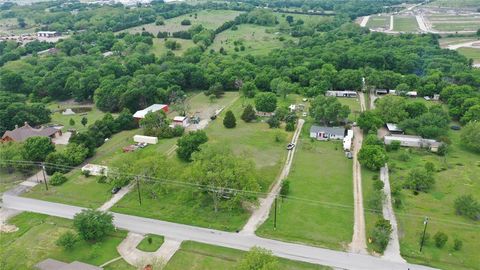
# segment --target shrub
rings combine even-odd
[[[375,191],[368,199],[368,207],[373,210],[379,212],[381,212],[382,208],[383,197],[383,193],[379,191]]]
[[[63,174],[59,172],[55,172],[50,178],[49,183],[54,186],[58,186],[62,184],[68,180]]]
[[[469,218],[473,220],[480,220],[480,203],[471,195],[462,195],[458,197],[457,197],[454,202],[454,207],[457,215],[461,215]]]
[[[75,124],[75,122],[73,118],[70,118],[69,123],[70,126],[74,126]]]
[[[457,239],[456,240],[455,238],[454,243],[453,249],[457,251],[461,250],[463,246],[463,242],[461,240]]]
[[[423,192],[427,192],[432,188],[435,183],[435,180],[432,173],[424,169],[420,169],[416,168],[417,169],[413,169],[409,172],[405,185],[405,187],[414,191],[418,192],[422,191]]]
[[[118,187],[119,188],[127,186],[130,182],[132,180],[128,177],[122,176],[118,176],[114,178],[112,182],[114,187]]]
[[[285,130],[288,131],[294,131],[295,129],[295,123],[293,122],[288,122],[285,127]]]
[[[438,232],[434,235],[434,239],[436,247],[441,248],[443,248],[447,241],[448,241],[448,237],[445,233],[441,232]]]
[[[252,104],[251,106],[250,104],[246,106],[241,116],[241,119],[246,122],[250,122],[256,119],[256,115],[255,110],[254,111]]]
[[[390,234],[392,230],[391,225],[389,221],[382,218],[376,222],[375,226],[371,233],[372,242],[375,246],[375,250],[378,252],[382,253],[384,251],[388,244],[390,238]]]
[[[426,171],[428,172],[432,172],[431,173],[436,171],[435,166],[432,162],[426,162],[424,166]]]
[[[282,183],[281,189],[280,191],[280,195],[284,197],[287,196],[288,196],[289,192],[290,182],[289,180],[284,180]]]
[[[392,141],[390,145],[388,145],[388,150],[395,151],[399,149],[400,149],[401,144],[400,141]]]
[[[236,119],[232,111],[230,110],[228,111],[227,111],[224,120],[223,118],[223,123],[226,128],[234,128],[236,125]]]
[[[80,213],[75,214],[73,221],[74,226],[78,232],[80,237],[87,241],[95,241],[102,240],[106,235],[114,230],[113,221],[113,215],[109,213],[91,209],[82,210]]]
[[[152,237],[149,236],[147,239],[148,244],[152,244],[153,240]]]
[[[406,152],[402,152],[399,156],[400,157],[398,157],[400,161],[404,161],[405,162],[410,160],[411,158],[410,154],[409,153],[405,151]]]
[[[275,116],[270,117],[267,121],[267,122],[270,128],[278,128],[280,126],[280,122],[278,118]]]
[[[373,186],[375,190],[382,190],[384,187],[384,183],[380,180],[376,180],[373,182]]]
[[[57,239],[56,244],[58,246],[62,247],[66,250],[68,250],[72,249],[78,240],[77,236],[72,232],[70,231],[68,231],[64,233]]]
[[[181,21],[181,25],[191,25],[191,21],[187,19],[185,19]]]
[[[83,176],[87,178],[91,175],[91,172],[88,170],[85,170],[81,172],[83,174],[81,175],[85,175]]]

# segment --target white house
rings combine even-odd
[[[189,121],[188,117],[182,116],[175,116],[173,120],[173,124],[174,126],[178,126],[187,127],[189,125]]]
[[[108,167],[106,166],[91,164],[87,164],[81,168],[81,170],[82,172],[89,171],[90,175],[99,176],[103,176],[101,175],[107,176],[108,174]]]
[[[133,138],[134,142],[141,143],[153,144],[157,144],[158,142],[158,138],[156,137],[150,136],[138,135],[134,135]]]
[[[140,110],[134,113],[133,118],[135,118],[137,121],[141,119],[145,118],[146,114],[151,112],[155,112],[161,110],[163,110],[166,114],[168,111],[168,105],[162,104],[154,104],[142,110]]]
[[[357,97],[357,92],[353,91],[346,90],[342,90],[340,91],[327,91],[325,95],[327,96],[342,97]]]
[[[313,125],[310,129],[310,137],[319,140],[328,140],[332,139],[343,140],[345,136],[345,128],[343,127],[333,127],[319,126]]]

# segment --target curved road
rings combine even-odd
[[[434,268],[424,266],[391,261],[368,255],[350,253],[303,245],[283,242],[259,237],[254,235],[243,234],[220,231],[140,217],[116,213],[112,213],[114,216],[114,225],[119,228],[134,232],[145,234],[151,233],[179,240],[188,240],[232,248],[242,250],[248,250],[255,246],[263,247],[272,251],[276,256],[289,259],[316,264],[326,265],[343,269],[362,270],[430,270]],[[3,196],[3,203],[6,208],[39,213],[71,219],[84,208],[32,199],[20,197],[6,193]]]

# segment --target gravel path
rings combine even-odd
[[[363,27],[365,27],[367,24],[370,18],[370,16],[364,16],[362,19],[361,23],[360,21],[360,26]]]
[[[382,210],[384,219],[389,220],[392,227],[392,231],[390,235],[390,240],[386,249],[382,257],[383,258],[393,261],[406,262],[401,256],[398,232],[398,227],[397,222],[394,211],[392,206],[391,191],[389,179],[389,173],[388,166],[386,163],[385,166],[380,169],[380,178],[384,184],[384,188],[383,189],[384,193],[383,208]]]

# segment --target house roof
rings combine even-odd
[[[402,132],[403,130],[399,128],[396,124],[392,123],[386,123],[387,129],[392,132],[392,131],[395,132]]]
[[[2,137],[2,139],[9,137],[13,140],[16,141],[24,141],[30,137],[37,136],[49,137],[59,131],[59,129],[52,127],[42,127],[38,129],[32,128],[26,121],[24,125],[24,126],[18,128],[18,127],[11,131],[6,131]]]
[[[385,135],[384,140],[391,140],[391,141],[395,140],[407,142],[418,142],[422,141],[422,137],[413,135],[394,135],[390,136],[386,136]]]
[[[102,270],[103,268],[92,265],[86,264],[81,262],[75,261],[69,264],[56,260],[49,258],[35,265],[36,268],[40,270],[93,270]]]
[[[310,128],[310,132],[313,133],[317,133],[322,132],[337,136],[344,136],[345,132],[345,128],[343,127],[334,127],[318,126],[314,125]]]
[[[135,118],[144,118],[147,113],[151,112],[155,112],[160,110],[168,106],[164,104],[154,104],[142,110],[137,111],[133,116]]]

